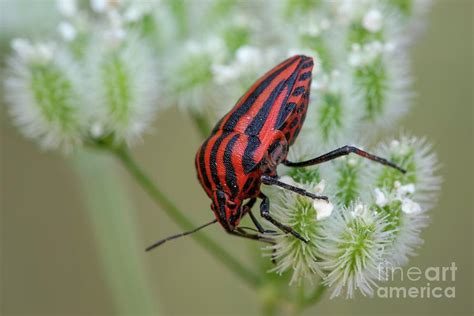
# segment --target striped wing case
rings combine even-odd
[[[302,125],[308,102],[311,80],[311,74],[313,66],[313,60],[309,57],[298,55],[290,58],[282,62],[268,72],[258,80],[253,85],[241,98],[237,103],[219,122],[215,127],[213,132],[219,130],[240,132],[252,136],[264,137],[269,131],[275,129],[284,130],[292,122],[288,122],[289,117],[296,112],[300,113],[301,120],[298,127]],[[289,143],[293,143],[294,139],[288,139]]]
[[[199,179],[209,197],[216,188],[237,194],[246,186],[254,187],[251,182],[253,177],[243,176],[250,173],[261,160],[268,149],[267,139],[277,131],[281,131],[289,145],[293,143],[297,136],[305,119],[309,96],[313,60],[309,57],[298,55],[287,59],[276,66],[256,81],[237,103],[215,126],[210,136],[198,150],[195,161]]]

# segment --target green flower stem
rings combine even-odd
[[[159,311],[159,304],[153,294],[152,287],[147,277],[146,267],[139,254],[138,235],[135,212],[126,193],[126,189],[121,182],[111,161],[111,157],[102,155],[90,150],[77,150],[71,162],[77,174],[84,203],[84,209],[87,213],[92,228],[99,261],[105,277],[105,281],[118,314],[123,315],[157,315]]]
[[[152,181],[133,159],[127,149],[123,146],[111,149],[118,158],[135,179],[146,191],[155,202],[184,230],[190,230],[196,227],[178,208]],[[199,232],[191,236],[227,267],[230,269],[250,286],[256,288],[260,286],[260,277],[245,267],[234,257],[212,239],[203,232]]]
[[[300,302],[300,306],[305,307],[309,307],[309,306],[317,304],[322,298],[327,288],[325,284],[321,282],[311,295],[305,298]]]
[[[200,133],[203,138],[207,138],[211,132],[211,128],[205,115],[195,110],[190,110],[189,112],[196,126]]]

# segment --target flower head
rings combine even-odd
[[[375,33],[381,30],[383,25],[383,17],[380,11],[376,9],[371,9],[363,16],[362,23],[363,27],[367,30],[373,33]]]
[[[276,266],[271,270],[281,274],[287,271],[291,272],[291,277],[290,284],[299,283],[304,279],[311,281],[317,276],[323,275],[320,270],[318,259],[318,233],[321,228],[322,223],[332,214],[333,205],[325,201],[314,201],[291,192],[283,191],[278,198],[272,200],[271,208],[272,216],[282,223],[292,228],[308,241],[308,244],[296,238],[291,235],[279,232],[274,237],[275,245],[266,247],[267,255],[273,258],[276,262]],[[307,185],[305,187],[310,190],[319,194],[323,193],[324,187],[324,182],[315,186]],[[302,186],[295,182],[289,177],[284,177],[283,180],[297,186]]]
[[[9,61],[8,75],[5,82],[6,96],[11,114],[25,136],[38,140],[41,145],[46,148],[60,148],[68,150],[73,146],[81,142],[82,125],[85,114],[80,106],[81,98],[74,80],[78,73],[77,66],[68,54],[52,43],[34,43],[21,39],[15,39],[12,43],[14,54]]]
[[[387,245],[385,257],[385,260],[393,265],[398,266],[405,265],[408,261],[410,256],[416,255],[416,250],[423,242],[420,235],[423,228],[427,226],[428,222],[428,217],[426,213],[426,209],[422,209],[419,203],[412,200],[416,190],[413,184],[401,186],[398,181],[395,190],[389,191],[386,189],[375,188],[374,193],[374,208],[379,215],[384,217],[387,225],[385,230],[393,232],[390,236],[390,241]]]
[[[387,251],[387,260],[397,265],[403,265],[407,263],[410,256],[414,255],[416,250],[423,242],[421,238],[421,230],[428,225],[427,211],[433,206],[436,200],[436,193],[439,189],[441,180],[439,176],[435,175],[438,166],[436,156],[431,152],[431,148],[424,139],[418,139],[413,137],[403,136],[398,140],[394,140],[389,144],[382,144],[379,152],[407,170],[406,174],[387,168],[381,168],[377,166],[370,166],[375,188],[373,198],[373,203],[378,212],[387,218],[388,226],[394,231],[390,245]]]
[[[175,61],[167,66],[166,72],[168,79],[167,89],[170,94],[170,101],[177,103],[180,107],[194,110],[198,110],[214,103],[218,99],[219,91],[213,87],[215,77],[219,80],[225,80],[229,76],[225,70],[217,69],[215,65],[219,63],[225,55],[225,49],[223,41],[219,38],[215,37],[209,39],[203,43],[192,41],[187,41],[178,56],[174,56]]]
[[[398,140],[393,140],[389,143],[382,143],[377,150],[378,154],[389,159],[407,170],[406,175],[388,168],[384,168],[371,164],[370,171],[377,187],[384,187],[390,190],[408,190],[414,201],[420,204],[423,209],[431,209],[436,202],[437,193],[440,189],[441,179],[436,173],[439,168],[439,164],[436,156],[433,152],[432,147],[425,138],[420,138],[408,136],[403,136]]]
[[[85,53],[87,81],[82,85],[83,93],[88,96],[88,100],[90,116],[91,134],[94,138],[112,135],[115,141],[130,143],[140,137],[149,126],[154,114],[161,107],[158,103],[159,87],[157,67],[149,47],[135,36],[129,35],[118,44],[114,40],[108,41],[108,36],[104,34],[94,38]],[[91,132],[94,127],[95,133]]]
[[[331,298],[343,295],[351,299],[355,294],[355,290],[359,290],[364,295],[372,295],[374,287],[379,276],[379,263],[383,260],[386,247],[390,240],[391,231],[386,230],[387,225],[384,219],[364,204],[353,204],[347,208],[340,208],[322,225],[318,242],[318,247],[321,258],[320,266],[327,274],[324,278],[324,282],[331,288]]]
[[[160,90],[157,78],[158,68],[148,42],[135,29],[137,20],[150,12],[154,3],[140,5],[127,2],[103,1],[90,1],[91,8],[95,15],[91,18],[91,11],[82,10],[76,1],[70,0],[58,1],[58,8],[64,20],[57,27],[61,39],[51,44],[47,42],[32,43],[21,39],[13,40],[14,55],[9,61],[9,75],[5,82],[7,98],[10,104],[10,111],[25,135],[38,140],[44,147],[53,148],[59,147],[69,149],[80,143],[95,141],[107,136],[115,142],[124,142],[129,144],[140,137],[143,132],[148,128],[157,108],[157,97]]]

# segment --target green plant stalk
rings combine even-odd
[[[115,148],[111,148],[112,151],[123,164],[124,166],[155,202],[184,230],[190,230],[196,227],[179,209],[153,182],[133,159],[127,149],[123,146]],[[199,232],[191,236],[215,257],[231,270],[251,287],[258,288],[261,282],[259,276],[248,269],[244,266],[221,246],[203,232]]]
[[[114,165],[109,157],[89,150],[78,150],[71,162],[78,175],[88,217],[93,228],[98,255],[105,277],[106,283],[119,315],[158,315],[157,299],[152,295],[153,291],[146,276],[146,271],[139,252],[137,233],[133,208],[127,196],[126,189],[120,180],[114,169]]]
[[[309,306],[317,304],[322,298],[327,288],[327,286],[322,282],[321,282],[311,295],[307,297],[303,298],[299,305],[302,307],[309,307]]]
[[[207,138],[211,132],[211,128],[205,115],[195,110],[189,110],[189,113],[203,139]]]

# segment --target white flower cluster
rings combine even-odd
[[[56,39],[56,49],[69,56],[65,71],[72,76],[71,85],[81,98],[75,106],[84,106],[89,114],[81,117],[79,134],[84,138],[112,135],[116,141],[132,142],[148,127],[157,107],[158,92],[162,96],[160,104],[177,104],[192,111],[208,113],[212,110],[217,118],[229,109],[254,80],[280,60],[295,53],[311,55],[316,59],[309,112],[304,129],[311,132],[303,133],[313,141],[328,144],[352,141],[356,132],[368,139],[373,133],[362,133],[368,124],[391,125],[407,110],[409,98],[406,50],[409,39],[400,35],[409,32],[426,6],[426,1],[406,1],[402,4],[372,0],[354,1],[262,1],[245,3],[217,0],[201,2],[129,1],[91,0],[87,5],[74,0],[58,0],[58,8],[64,20],[57,27],[60,39]],[[68,140],[58,134],[54,142],[41,142],[54,147]],[[34,99],[21,107],[39,108]],[[157,73],[165,79],[157,83]],[[21,77],[13,70],[12,76]],[[31,86],[25,81],[23,87]]]
[[[63,20],[57,27],[59,35],[46,41],[31,42],[24,39],[16,39],[12,41],[13,53],[9,61],[8,75],[5,81],[6,96],[10,106],[10,111],[21,131],[27,136],[37,140],[43,147],[52,149],[57,148],[68,150],[81,143],[102,140],[106,138],[117,143],[125,142],[129,144],[137,139],[149,126],[155,111],[159,108],[158,101],[159,92],[158,69],[149,44],[136,26],[153,7],[153,2],[91,1],[89,8],[80,7],[79,3],[73,0],[62,0],[57,2]]]
[[[321,236],[318,242],[318,247],[321,254],[318,264],[327,273],[324,277],[324,282],[332,289],[331,298],[341,295],[345,292],[347,298],[352,298],[356,289],[365,295],[372,295],[374,286],[379,275],[379,264],[384,261],[386,247],[390,242],[390,237],[393,231],[389,230],[384,218],[371,210],[366,204],[356,204],[346,208],[342,208],[323,224],[319,232]]]
[[[16,55],[9,62],[9,75],[5,81],[6,99],[11,104],[10,112],[25,136],[36,139],[45,147],[60,147],[68,148],[80,142],[81,136],[82,123],[87,115],[80,105],[80,94],[74,85],[74,69],[67,66],[71,61],[65,51],[59,50],[54,43],[31,43],[22,39],[17,39],[11,43]]]
[[[330,164],[316,168],[312,167],[293,169],[286,168],[282,170],[284,181],[316,193],[328,195],[331,203],[315,199],[313,205],[310,199],[300,197],[290,192],[275,192],[270,188],[266,188],[265,194],[271,196],[273,204],[271,210],[281,222],[292,227],[311,242],[307,244],[286,234],[275,236],[276,245],[266,248],[268,256],[272,256],[278,262],[273,270],[281,274],[287,272],[291,274],[291,283],[297,283],[303,279],[309,279],[312,283],[319,278],[331,289],[331,297],[342,295],[352,299],[357,289],[364,295],[372,295],[378,281],[384,280],[380,276],[383,264],[388,262],[394,266],[405,265],[422,243],[421,232],[428,223],[427,211],[434,205],[436,194],[439,190],[440,178],[435,175],[438,163],[427,142],[411,137],[403,136],[398,140],[378,146],[377,154],[390,159],[408,171],[404,174],[395,169],[369,162],[359,157],[342,158]],[[294,155],[290,158],[304,160],[309,156],[301,153]],[[329,184],[328,188],[324,189],[324,180],[319,179],[326,179]]]
[[[406,52],[410,39],[407,34],[414,34],[414,21],[419,19],[428,1],[406,1],[402,4],[375,0],[349,1],[266,1],[247,3],[236,3],[224,1],[210,1],[196,9],[195,4],[189,4],[185,13],[189,15],[187,30],[181,35],[186,39],[194,39],[194,46],[167,44],[171,49],[169,53],[181,58],[171,58],[167,73],[171,79],[178,72],[179,80],[167,80],[167,87],[177,103],[192,110],[205,112],[209,108],[213,108],[217,118],[227,111],[256,78],[282,59],[295,53],[313,56],[316,62],[313,78],[311,102],[305,128],[313,132],[310,136],[313,141],[328,143],[350,141],[354,135],[370,125],[391,126],[408,110],[411,93],[408,89],[410,82]],[[365,133],[364,138],[374,133]],[[213,24],[206,21],[213,18]],[[196,50],[199,56],[195,58]]]

